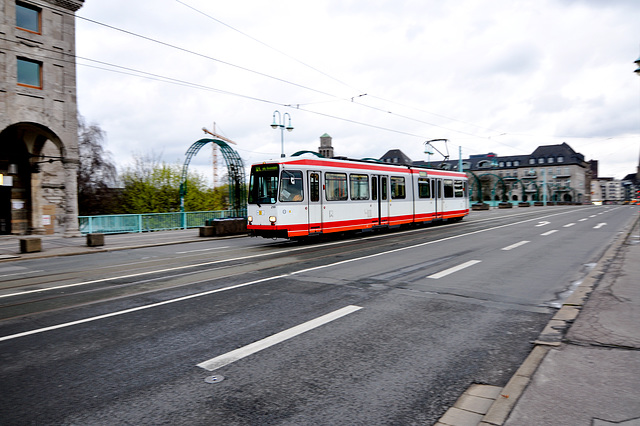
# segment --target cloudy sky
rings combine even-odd
[[[106,148],[120,168],[130,165],[135,157],[154,156],[170,163],[184,163],[186,149],[205,136],[202,127],[214,130],[237,143],[236,149],[246,165],[280,156],[280,131],[270,128],[274,111],[290,114],[293,132],[284,134],[284,148],[287,155],[303,149],[317,151],[321,134],[332,135],[335,154],[356,158],[381,157],[387,150],[397,148],[415,160],[425,159],[424,140],[446,138],[450,143],[435,146],[457,160],[460,146],[463,156],[492,152],[503,155],[529,154],[538,146],[566,142],[575,150],[600,163],[600,175],[619,178],[636,171],[640,149],[640,77],[633,72],[640,53],[640,0],[367,0],[271,0],[216,1],[212,0],[87,0],[77,14],[78,108],[87,121],[99,125],[107,134]],[[206,176],[212,176],[211,151],[207,146],[192,161],[192,166]]]

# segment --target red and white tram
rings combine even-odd
[[[248,228],[250,235],[271,238],[295,238],[313,235],[349,231],[364,230],[447,219],[460,219],[469,214],[468,181],[465,173],[366,161],[304,157],[284,158],[252,165],[250,177],[248,200]]]

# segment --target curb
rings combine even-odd
[[[39,259],[55,257],[69,256],[107,252],[133,249],[146,248],[161,246],[182,244],[194,242],[209,241],[236,238],[245,237],[245,234],[232,235],[215,237],[198,237],[198,239],[173,241],[158,243],[150,243],[126,246],[112,247],[90,247],[86,246],[72,247],[67,247],[60,249],[49,249],[52,250],[66,250],[63,252],[43,252],[24,254],[12,254],[0,255],[0,263],[13,261]]]
[[[582,282],[565,301],[534,342],[533,349],[505,386],[499,391],[495,397],[484,397],[494,401],[489,405],[485,400],[484,408],[478,409],[478,401],[470,401],[470,397],[478,385],[489,389],[495,386],[472,384],[438,421],[435,426],[503,426],[508,417],[527,387],[537,369],[550,350],[560,346],[566,333],[574,322],[590,295],[599,283],[631,234],[640,221],[640,217],[634,217],[616,237],[598,260],[596,265],[585,277]],[[490,390],[486,389],[485,394]]]
[[[480,425],[502,426],[520,398],[538,367],[548,352],[554,347],[560,346],[563,338],[570,327],[577,317],[592,292],[597,286],[613,260],[621,249],[640,218],[634,218],[616,238],[597,262],[597,266],[590,271],[579,286],[563,303],[562,307],[550,321],[534,343],[535,346],[528,357],[503,389],[500,396],[496,399],[483,418]]]

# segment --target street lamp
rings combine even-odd
[[[281,132],[281,158],[285,157],[284,150],[283,133],[285,129],[290,132],[294,129],[291,123],[291,118],[288,112],[281,115],[279,111],[275,110],[273,114],[273,122],[270,126],[274,129],[280,128]],[[285,128],[285,121],[288,116],[288,124]],[[278,119],[276,122],[276,112],[278,115]]]

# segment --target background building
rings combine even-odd
[[[0,233],[20,234],[53,232],[57,228],[63,229],[66,236],[78,235],[77,180],[78,157],[75,52],[75,13],[83,4],[84,0],[0,0],[0,172],[2,183],[0,187]]]
[[[473,155],[462,161],[463,171],[468,173],[472,200],[477,201],[499,201],[519,202],[544,201],[580,203],[591,203],[591,164],[585,160],[583,155],[574,151],[568,144],[538,146],[530,155],[502,156],[492,153]],[[380,160],[386,162],[432,167],[450,170],[458,170],[458,160],[436,161],[411,161],[405,154],[398,150],[389,150]]]

